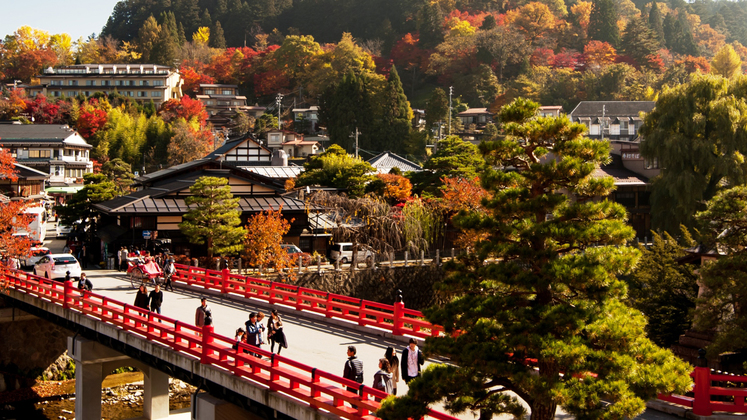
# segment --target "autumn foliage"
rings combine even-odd
[[[165,102],[161,107],[158,113],[166,123],[170,123],[175,120],[182,118],[187,121],[197,121],[200,126],[204,126],[208,116],[203,104],[199,100],[193,99],[188,96],[184,96],[179,100],[175,99],[171,99]]]
[[[250,217],[245,228],[247,232],[244,241],[244,249],[241,256],[248,261],[249,266],[269,268],[273,267],[277,272],[294,267],[294,261],[280,245],[283,241],[283,237],[290,229],[290,222],[282,217],[282,207],[277,210],[271,209],[257,214]],[[288,270],[290,277],[294,275],[292,270]]]

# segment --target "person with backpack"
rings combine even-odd
[[[379,361],[379,371],[375,373],[372,388],[385,392],[392,395],[393,391],[392,375],[390,372],[390,366],[389,361],[385,358],[381,358]]]
[[[201,301],[201,305],[196,309],[195,318],[195,325],[201,328],[206,325],[212,325],[213,321],[212,316],[212,312],[208,305],[207,306],[206,298],[202,296]]]
[[[348,359],[346,362],[344,367],[343,378],[349,379],[363,384],[363,364],[356,356],[357,351],[355,346],[349,346],[347,351]],[[353,387],[347,387],[348,391],[358,394],[358,389]],[[356,405],[350,404],[356,410]]]

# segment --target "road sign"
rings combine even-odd
[[[149,240],[151,237],[151,231],[147,230],[143,230],[142,235],[144,239]]]

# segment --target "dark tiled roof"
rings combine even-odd
[[[17,163],[15,164],[16,172],[17,176],[22,179],[45,179],[50,177],[50,174],[43,172],[21,164]]]
[[[612,160],[609,165],[604,165],[594,171],[592,177],[599,178],[606,176],[610,176],[614,178],[614,184],[618,186],[625,185],[632,186],[637,185],[644,186],[648,184],[648,178],[635,173],[624,167],[622,161],[622,156],[613,154],[611,156]]]
[[[128,214],[147,215],[182,215],[189,211],[191,207],[186,205],[183,197],[173,197],[169,196],[160,198],[148,196],[138,198],[133,195],[119,197],[103,203],[95,204],[95,206],[106,213],[119,215]],[[259,196],[243,197],[239,196],[239,208],[241,212],[248,212],[255,213],[271,209],[278,210],[282,205],[283,211],[306,211],[306,207],[304,202],[292,198],[279,196]]]
[[[389,152],[384,152],[366,161],[370,164],[380,173],[389,173],[390,170],[395,167],[399,168],[403,173],[410,171],[418,172],[423,170],[423,168],[415,163],[393,153]]]
[[[604,105],[604,113],[605,117],[638,117],[640,112],[651,112],[655,105],[655,101],[581,101],[570,114],[572,118],[587,117],[601,117]]]
[[[61,142],[75,134],[75,130],[71,129],[67,125],[53,124],[0,124],[0,144],[4,141],[17,141],[22,140],[41,141],[39,140]]]
[[[176,174],[182,171],[191,169],[192,168],[196,168],[212,160],[207,158],[203,158],[188,162],[183,164],[177,165],[148,174],[139,177],[134,180],[141,183]]]

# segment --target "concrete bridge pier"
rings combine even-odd
[[[128,366],[135,367],[144,373],[143,417],[150,420],[169,418],[169,376],[162,372],[107,347],[100,343],[76,336],[68,338],[68,353],[76,364],[76,388],[75,417],[79,420],[101,420],[101,391],[104,378],[117,368]]]

